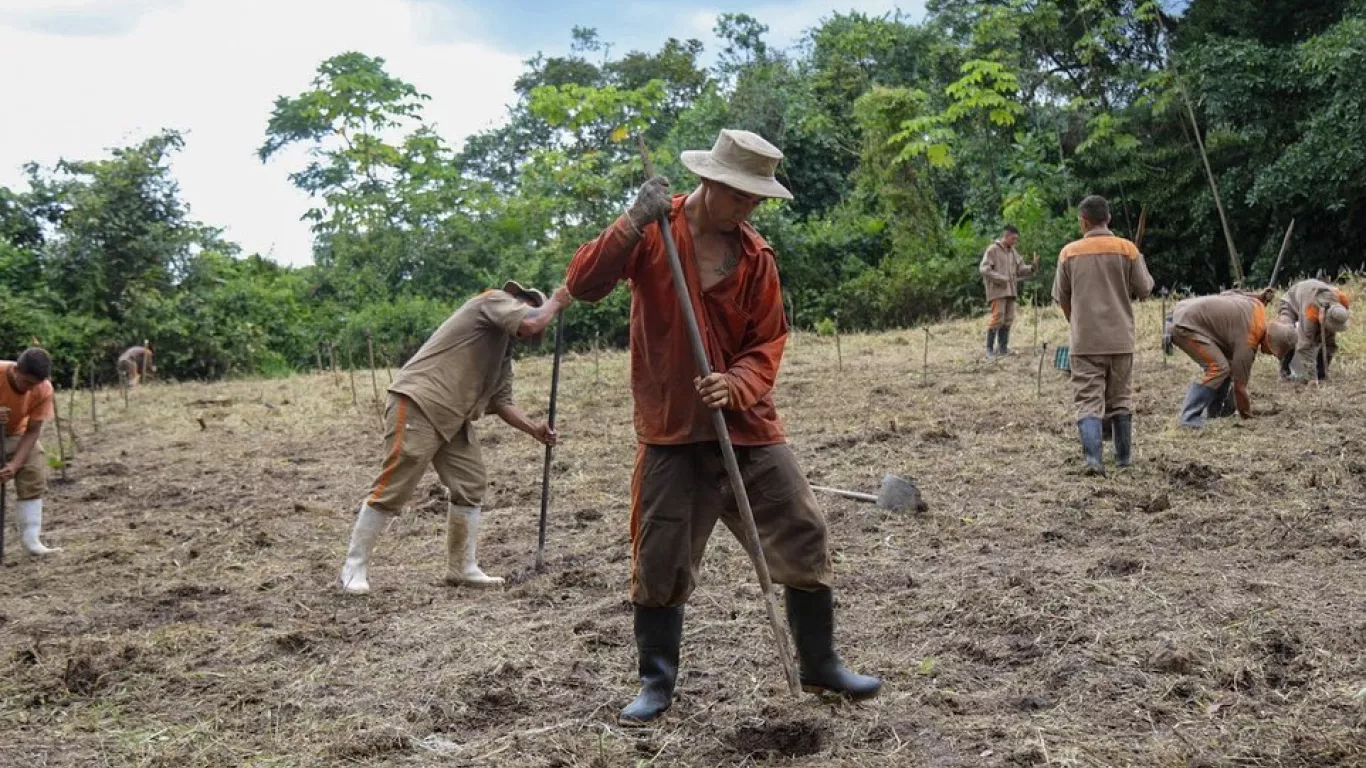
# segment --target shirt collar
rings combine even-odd
[[[1085,237],[1113,236],[1112,232],[1106,225],[1102,225],[1087,231],[1084,235]]]

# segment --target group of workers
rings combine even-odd
[[[512,349],[515,342],[535,342],[572,301],[600,302],[625,281],[631,293],[630,356],[637,447],[630,489],[630,588],[641,691],[618,715],[623,725],[649,724],[670,708],[679,666],[685,605],[696,586],[706,544],[718,520],[744,542],[746,538],[711,415],[722,411],[772,580],[785,588],[785,608],[804,689],[860,699],[878,695],[882,680],[848,670],[834,649],[833,567],[825,517],[788,443],[772,394],[789,330],[774,251],[747,220],[764,199],[793,197],[774,176],[783,153],[756,133],[723,129],[711,150],[686,151],[679,160],[701,183],[676,195],[662,176],[646,180],[628,209],[572,257],[563,286],[548,295],[513,281],[467,301],[407,361],[388,390],[383,462],[358,510],[339,578],[345,594],[368,594],[372,553],[384,529],[405,508],[429,465],[450,493],[447,515],[448,583],[489,588],[503,582],[479,568],[477,548],[487,476],[474,423],[488,413],[546,445],[556,444],[556,430],[524,413],[513,401]],[[1102,442],[1107,431],[1113,436],[1115,462],[1122,467],[1132,462],[1131,376],[1134,347],[1133,301],[1149,296],[1154,283],[1138,247],[1110,231],[1107,201],[1091,195],[1078,207],[1082,237],[1061,250],[1052,294],[1071,325],[1071,374],[1087,471],[1103,473]],[[1267,323],[1263,296],[1232,292],[1180,302],[1173,313],[1172,341],[1205,367],[1205,377],[1188,392],[1181,422],[1197,427],[1199,411],[1221,406],[1231,380],[1235,408],[1247,416],[1246,376],[1258,347],[1281,356],[1289,376],[1326,375],[1338,331],[1345,327],[1347,298],[1331,286],[1302,282],[1285,295],[1278,320]],[[37,434],[52,415],[51,361],[41,349],[29,349],[14,363],[0,363],[0,423],[8,427],[1,480],[16,479],[23,546],[37,555],[52,552],[39,542],[44,461]],[[1038,259],[1026,264],[1015,249],[1018,232],[1012,227],[984,253],[981,266],[991,307],[988,355],[1007,355],[1019,281],[1037,273]],[[685,311],[673,287],[666,232],[672,236],[712,374],[699,377],[685,327]],[[119,370],[131,384],[151,366],[151,352],[144,344],[120,357]]]
[[[1164,347],[1178,347],[1203,368],[1202,376],[1188,387],[1179,417],[1180,426],[1197,429],[1206,427],[1206,419],[1233,415],[1252,417],[1248,384],[1257,351],[1276,356],[1286,381],[1324,381],[1337,349],[1337,335],[1348,328],[1350,299],[1342,289],[1312,278],[1294,284],[1281,297],[1277,317],[1269,320],[1267,307],[1275,295],[1271,288],[1258,292],[1234,290],[1179,301],[1164,322]],[[1114,464],[1123,468],[1132,462],[1131,374],[1135,340],[1133,302],[1150,296],[1154,283],[1137,245],[1110,232],[1108,203],[1102,198],[1090,195],[1079,206],[1079,225],[1084,236],[1060,251],[1052,295],[1070,324],[1070,371],[1086,473],[1104,475],[1103,451],[1106,434],[1112,437]],[[1034,275],[1039,263],[1026,264],[1015,248],[1020,232],[1009,225],[984,253],[979,267],[991,309],[987,333],[987,358],[1010,354],[1008,343],[1020,281]]]

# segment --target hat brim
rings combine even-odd
[[[718,182],[743,192],[759,197],[792,200],[793,194],[775,179],[759,177],[729,168],[717,162],[708,151],[696,150],[688,150],[680,153],[680,161],[685,168],[702,178]]]
[[[547,300],[545,294],[538,290],[533,288],[526,288],[516,281],[509,280],[505,284],[502,289],[511,295],[529,300],[533,307],[541,307]]]

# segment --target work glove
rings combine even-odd
[[[628,210],[626,215],[637,233],[641,233],[646,225],[668,215],[671,211],[672,203],[667,177],[655,176],[647,181],[640,188],[634,201]]]

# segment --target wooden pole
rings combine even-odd
[[[1036,397],[1041,397],[1042,391],[1042,373],[1046,356],[1047,346],[1047,342],[1044,342],[1039,353],[1038,367],[1036,377]]]
[[[60,474],[63,481],[67,480],[67,466],[65,450],[65,442],[63,437],[62,424],[62,419],[60,415],[60,410],[57,406],[55,392],[54,395],[54,423],[57,433],[60,470]]]
[[[843,369],[842,362],[842,350],[838,322],[837,318],[834,321],[834,333],[837,352],[838,369],[841,373]]]
[[[325,371],[323,364],[321,350],[322,345],[321,342],[315,347],[315,351],[317,366],[317,371],[319,375],[323,375]]]
[[[96,374],[94,361],[92,360],[90,375],[91,397],[91,411],[93,431],[98,434],[98,423],[96,401]]]
[[[1268,288],[1273,288],[1281,266],[1283,258],[1288,248],[1295,224],[1295,220],[1293,217],[1289,224],[1286,232],[1268,283]]]
[[[788,638],[777,612],[771,577],[723,412],[719,409],[711,409],[712,421],[737,506],[745,538],[743,542],[756,570],[775,646],[793,697],[800,695],[800,682],[788,644]],[[711,371],[689,290],[668,217],[664,215],[658,222],[669,260],[673,285],[680,305],[700,376],[705,379]],[[642,138],[637,137],[647,178],[655,174]]]
[[[595,384],[600,382],[600,332],[595,332],[593,348]]]
[[[1033,312],[1033,325],[1034,347],[1039,348],[1039,308],[1038,291],[1036,287],[1034,291]]]
[[[923,354],[922,365],[922,386],[928,386],[928,360],[930,337],[930,332],[928,326],[923,328],[924,334]]]
[[[353,359],[349,345],[346,348],[347,361],[346,359],[350,383],[350,387],[353,401],[353,406],[358,405],[358,399],[354,373]]]
[[[79,382],[79,363],[77,362],[74,367],[72,375],[71,393],[69,397],[68,406],[68,431],[71,435],[73,459],[76,451],[76,443],[74,427],[75,423],[74,411]]]
[[[129,378],[126,374],[121,374],[123,402],[126,411],[128,407],[128,402]]]
[[[334,382],[334,386],[341,386],[341,380],[337,364],[335,352],[335,346],[330,340],[327,344],[329,361],[333,376]]]
[[[366,336],[370,371],[372,382],[372,390],[374,401],[379,403],[379,396],[372,334],[368,330]]]
[[[535,564],[537,570],[544,568],[544,553],[547,533],[551,488],[550,480],[554,450],[554,446],[548,444],[545,449],[540,515],[538,530],[538,545]],[[549,427],[553,430],[556,422],[557,398],[564,344],[564,316],[562,312],[557,319],[555,338],[555,348],[552,369],[552,378],[547,420]]]
[[[1220,220],[1228,251],[1233,275],[1237,287],[1241,287],[1244,281],[1241,260],[1237,252],[1231,231],[1221,199],[1217,182],[1213,173],[1203,141],[1197,119],[1193,109],[1193,103],[1176,62],[1175,52],[1170,43],[1170,34],[1159,13],[1157,17],[1159,22],[1168,38],[1167,44],[1170,62],[1192,129]]]

